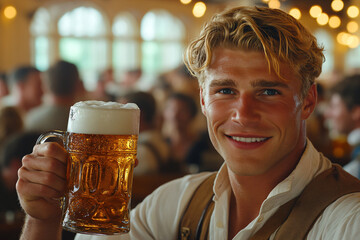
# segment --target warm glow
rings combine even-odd
[[[318,18],[321,14],[322,13],[322,9],[319,5],[315,5],[311,7],[309,11],[310,15],[314,18]]]
[[[338,28],[341,24],[341,19],[337,16],[331,16],[329,20],[329,26],[332,28]]]
[[[290,15],[294,17],[294,18],[299,20],[301,17],[301,11],[297,8],[292,8],[289,12]]]
[[[17,12],[16,8],[10,5],[8,6],[6,6],[3,11],[4,16],[9,19],[12,19],[16,17],[17,13]]]
[[[205,13],[206,11],[206,7],[205,3],[201,2],[197,2],[194,6],[192,11],[194,16],[198,18],[202,17]]]
[[[331,4],[332,9],[337,12],[342,10],[344,6],[344,4],[342,0],[333,0]]]
[[[270,0],[268,3],[269,8],[278,9],[280,8],[281,4],[279,0]]]
[[[355,48],[359,46],[359,38],[357,36],[351,35],[349,38],[347,43],[348,47],[353,48]]]
[[[345,32],[341,32],[337,35],[337,39],[338,43],[345,45],[346,45],[347,42],[350,36],[351,35]]]
[[[181,3],[187,5],[185,4],[189,4],[192,0],[180,0]]]
[[[328,23],[329,19],[328,15],[325,13],[321,13],[319,17],[317,19],[318,24],[321,25],[326,25]]]
[[[359,9],[358,7],[353,5],[354,6],[350,6],[347,10],[347,15],[352,18],[356,18],[359,14]]]
[[[346,27],[348,32],[352,33],[356,33],[354,32],[358,31],[359,27],[357,22],[353,21],[350,21],[347,25]]]

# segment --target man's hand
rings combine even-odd
[[[36,223],[40,230],[42,225],[48,227],[53,226],[54,230],[58,232],[61,218],[61,211],[59,198],[63,196],[66,188],[66,167],[68,154],[64,148],[57,143],[49,142],[35,146],[32,153],[23,157],[22,166],[18,172],[18,179],[16,187],[20,201],[22,207],[28,215],[27,222]],[[25,225],[24,231],[29,230]],[[30,233],[22,233],[25,234],[34,235]],[[48,228],[47,230],[52,230]]]

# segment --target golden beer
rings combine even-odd
[[[130,228],[130,221],[129,217],[133,174],[133,169],[136,157],[139,126],[140,111],[136,104],[122,104],[113,102],[91,101],[77,103],[71,107],[68,121],[67,132],[57,131],[50,131],[39,137],[38,143],[42,143],[52,136],[60,138],[69,154],[67,166],[67,189],[62,201],[63,220],[62,224],[64,228],[71,231],[92,234],[119,234],[128,232]]]
[[[68,165],[67,176],[68,183],[67,190],[67,196],[64,202],[64,228],[72,231],[83,232],[91,231],[92,232],[110,234],[129,231],[129,218],[133,168],[136,156],[137,135],[107,135],[67,133],[67,148],[70,154]]]

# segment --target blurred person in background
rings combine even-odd
[[[23,156],[32,152],[33,147],[35,144],[39,134],[34,132],[19,132],[6,139],[1,148],[0,157],[1,174],[0,199],[0,211],[3,213],[7,211],[20,211],[21,209],[18,200],[15,187],[17,179],[17,170],[21,167],[22,163],[21,163]]]
[[[119,99],[119,102],[124,103],[129,103],[129,102],[137,104],[141,111],[140,114],[140,121],[137,154],[137,158],[139,162],[138,166],[134,170],[134,174],[139,175],[159,173],[166,171],[169,158],[169,148],[165,140],[162,135],[158,125],[158,121],[157,108],[155,99],[151,93],[140,91],[135,92],[130,92]]]
[[[38,106],[42,103],[43,89],[41,77],[41,72],[33,66],[26,65],[18,67],[10,74],[8,79],[10,88],[10,94],[2,99],[2,104],[6,106],[16,106],[24,117],[31,109],[32,109]]]
[[[171,85],[169,84],[164,75],[160,75],[155,81],[155,83],[151,90],[150,91],[154,97],[156,101],[158,114],[159,113],[162,113],[165,106],[166,99],[171,95],[174,91]],[[161,120],[162,122],[162,118],[161,114],[160,114]]]
[[[14,134],[22,131],[24,127],[23,119],[19,111],[16,107],[6,106],[4,106],[0,108],[0,146],[12,135]]]
[[[121,79],[121,83],[120,81],[121,86],[129,91],[134,90],[139,87],[140,81],[143,74],[142,75],[142,70],[139,68],[135,68],[129,70],[124,73]]]
[[[120,77],[120,81],[116,80],[114,75],[112,71],[112,73],[113,81],[110,82],[106,84],[106,89],[107,94],[115,98],[115,99],[125,95],[125,94],[136,91],[147,91],[148,85],[147,81],[142,82],[142,79],[143,73],[141,68],[133,68],[135,69],[130,69],[124,72]]]
[[[169,144],[171,156],[170,155],[171,162],[174,166],[174,168],[180,171],[187,171],[186,168],[187,168],[186,157],[189,151],[195,142],[199,139],[200,135],[198,131],[193,127],[194,120],[198,112],[197,106],[195,100],[191,96],[181,93],[172,93],[167,99],[163,111],[163,124],[162,129],[164,137]]]
[[[331,145],[332,143],[329,135],[329,131],[326,125],[324,114],[327,106],[326,91],[325,87],[320,83],[316,83],[317,91],[318,93],[317,104],[314,111],[306,121],[307,136],[311,141],[315,147],[327,157],[333,161],[332,149]]]
[[[9,90],[7,76],[5,72],[0,72],[0,99],[1,99],[9,94]]]
[[[222,157],[216,150],[212,144],[209,135],[208,131],[201,131],[199,137],[192,145],[189,149],[185,157],[185,162],[187,166],[188,172],[193,173],[201,172],[206,171],[215,171],[219,170],[221,166],[224,162]]]
[[[83,91],[82,83],[80,79],[78,69],[76,65],[66,61],[60,60],[50,67],[44,74],[44,80],[46,92],[46,101],[40,106],[39,106],[28,113],[25,119],[25,128],[28,130],[42,132],[53,130],[61,130],[66,131],[70,108],[73,104],[81,98]]]
[[[16,182],[18,177],[17,173],[22,164],[22,159],[24,155],[31,153],[34,145],[39,134],[19,132],[10,136],[3,144],[0,153],[0,222],[1,226],[0,233],[0,239],[7,240],[18,240],[21,232],[21,227],[24,221],[24,214],[21,208],[16,191]]]
[[[89,97],[88,98],[93,100],[108,101],[113,101],[117,100],[115,95],[110,93],[109,86],[113,86],[115,81],[114,79],[113,70],[112,68],[108,68],[101,72],[99,76],[98,75],[97,84],[95,90],[89,93]]]
[[[200,108],[199,87],[198,83],[197,78],[190,73],[185,64],[181,64],[181,65],[174,69],[163,74],[163,78],[170,86],[172,92],[181,93],[191,97],[195,102],[198,109]],[[197,114],[193,120],[192,124],[194,128],[201,132],[206,131],[206,120],[203,114]]]
[[[360,178],[360,74],[350,76],[346,77],[341,81],[334,85],[329,91],[330,96],[329,105],[325,112],[325,116],[330,122],[331,128],[339,134],[344,134],[347,138],[347,142],[352,146],[351,161],[343,167],[344,169],[354,176]]]
[[[199,88],[197,78],[191,74],[185,65],[184,63],[173,70],[172,70],[163,74],[166,81],[170,84],[174,92],[178,92],[183,93],[189,95],[195,99],[196,103],[198,103],[199,97]]]

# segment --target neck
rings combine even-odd
[[[239,231],[243,229],[252,221],[259,215],[260,209],[262,204],[271,192],[280,181],[275,179],[270,179],[264,176],[257,176],[241,177],[238,176],[230,178],[230,182],[232,190],[230,201],[228,239],[232,239]]]
[[[229,213],[229,234],[228,239],[232,239],[240,230],[244,228],[254,219],[259,215],[261,206],[272,190],[293,171],[298,163],[305,148],[305,142],[302,148],[299,151],[291,157],[280,162],[264,173],[259,175],[245,176],[239,175],[235,173],[228,167],[229,180],[232,190]]]

